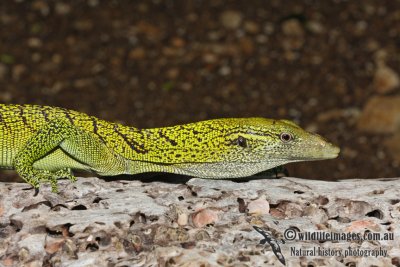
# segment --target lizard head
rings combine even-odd
[[[227,126],[225,136],[227,140],[225,145],[228,152],[226,160],[230,157],[234,158],[241,154],[241,161],[251,162],[258,161],[281,161],[285,163],[297,161],[303,161],[329,159],[337,157],[340,149],[322,137],[314,133],[307,132],[296,124],[287,120],[275,120],[259,118],[250,118],[246,119],[232,119],[231,127]]]

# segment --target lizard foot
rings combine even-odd
[[[58,192],[57,181],[59,178],[67,178],[74,182],[76,181],[76,177],[72,174],[70,169],[66,168],[55,172],[53,172],[45,170],[31,169],[23,175],[22,176],[26,182],[27,181],[30,184],[36,189],[38,189],[41,183],[46,183],[46,182],[50,183],[53,192],[57,193]]]
[[[57,184],[57,180],[61,178],[66,178],[72,181],[72,182],[76,182],[77,178],[72,174],[71,169],[67,168],[56,171],[55,173],[52,173],[52,177],[48,180],[50,183],[52,188],[52,192],[58,192]]]

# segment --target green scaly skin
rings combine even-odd
[[[0,104],[0,167],[7,169],[15,169],[24,180],[36,188],[43,182],[51,182],[53,191],[57,191],[57,179],[65,177],[75,180],[70,170],[85,170],[94,172],[102,176],[109,176],[123,174],[134,174],[148,172],[167,172],[205,178],[231,178],[246,177],[291,162],[336,158],[340,149],[318,135],[305,131],[291,121],[260,118],[231,118],[211,120],[169,127],[148,129],[140,129],[106,121],[75,111],[50,106]]]

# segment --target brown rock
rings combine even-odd
[[[392,97],[377,96],[369,99],[369,100],[364,108],[360,117],[358,121],[358,128],[363,131],[373,133],[393,133],[400,128],[400,96]]]
[[[181,90],[186,91],[191,91],[193,87],[192,84],[191,84],[187,82],[183,82],[180,86]]]
[[[70,13],[71,11],[71,6],[66,3],[58,2],[56,2],[55,5],[55,12],[60,15],[65,15]]]
[[[27,42],[28,46],[32,48],[40,48],[43,44],[41,39],[34,37],[32,37],[27,40]]]
[[[162,34],[161,29],[154,25],[144,21],[140,21],[136,26],[139,33],[141,33],[145,34],[147,38],[154,40],[158,40],[161,36]]]
[[[6,76],[8,72],[8,69],[6,64],[0,63],[0,80],[3,80]]]
[[[254,49],[255,51],[253,42],[251,38],[241,38],[240,41],[240,45],[242,50],[246,55],[250,55],[253,54],[254,51]]]
[[[171,209],[171,213],[169,217],[173,220],[176,221],[178,225],[182,226],[187,225],[189,217],[188,214],[185,209],[177,205],[172,205]]]
[[[168,70],[167,69],[166,76],[170,79],[175,79],[179,76],[180,72],[181,71],[177,68],[172,68]]]
[[[74,87],[79,88],[83,88],[90,87],[93,83],[93,79],[87,78],[81,78],[83,79],[78,79],[74,81],[72,82],[74,83],[72,83]]]
[[[299,204],[292,202],[284,201],[279,204],[277,209],[283,212],[283,213],[286,217],[287,218],[292,218],[298,216],[302,216],[303,212],[302,208]]]
[[[321,22],[317,21],[309,21],[306,26],[308,30],[315,34],[323,34],[326,30],[324,26]]]
[[[264,198],[266,197],[261,197],[261,198],[254,200],[249,203],[247,207],[248,214],[253,215],[261,215],[268,214],[270,210],[270,206],[268,201]]]
[[[205,63],[209,64],[213,64],[217,62],[218,59],[216,55],[212,53],[207,52],[202,55],[202,59],[204,62]]]
[[[93,22],[91,20],[87,19],[82,19],[75,21],[74,24],[73,23],[75,29],[79,31],[88,31],[92,30],[93,26]]]
[[[217,212],[210,209],[204,209],[194,214],[192,218],[193,218],[193,223],[195,227],[200,228],[206,226],[207,224],[211,224],[216,222],[218,220],[218,216]]]
[[[285,35],[293,37],[294,36],[303,36],[304,34],[304,30],[302,26],[298,20],[296,19],[290,19],[283,22],[282,26],[282,30]]]
[[[400,132],[396,133],[396,134],[389,138],[384,142],[384,146],[385,146],[387,151],[389,152],[392,157],[397,163],[399,166],[400,164]]]
[[[13,95],[9,92],[0,92],[0,100],[3,102],[11,102]]]
[[[178,225],[183,226],[187,225],[188,219],[188,214],[186,213],[181,212],[183,213],[178,213],[178,216],[177,221]]]
[[[398,74],[392,69],[383,64],[378,64],[378,66],[375,72],[374,77],[374,87],[376,92],[383,94],[390,92],[399,87],[400,83],[400,79]]]
[[[246,21],[244,24],[244,28],[246,32],[253,34],[255,34],[259,32],[260,30],[260,25],[253,21]]]
[[[222,13],[220,17],[220,20],[223,26],[228,29],[237,29],[240,25],[242,21],[243,18],[241,13],[237,11],[231,10],[227,10]]]
[[[146,52],[145,54],[145,50],[141,47],[139,47],[132,49],[129,53],[129,58],[132,59],[141,59],[145,58]]]
[[[373,230],[371,231],[377,232],[381,230],[379,225],[372,221],[368,220],[357,220],[359,221],[354,221],[344,230],[347,232],[362,232],[366,229]]]
[[[52,239],[46,243],[45,250],[47,253],[52,254],[60,250],[64,243],[64,239],[59,238],[57,239]]]
[[[185,46],[185,40],[179,37],[174,37],[173,39],[172,37],[171,44],[175,47],[176,47],[180,48]]]
[[[6,258],[1,262],[5,265],[3,266],[15,266],[14,261],[12,257],[8,257]]]
[[[46,1],[38,0],[37,1],[33,1],[33,3],[31,5],[32,9],[40,12],[43,16],[47,16],[50,12],[50,8],[48,3]]]
[[[27,70],[26,66],[21,64],[17,64],[19,65],[15,65],[12,70],[12,77],[14,81],[18,81],[20,80],[22,76]]]
[[[282,213],[284,212],[280,210],[275,208],[272,208],[270,211],[271,216],[276,217],[274,218],[284,219],[286,217],[284,213]]]
[[[325,223],[328,219],[326,212],[315,204],[311,204],[310,206],[305,207],[304,211],[303,216],[309,216],[311,221],[316,224],[321,224]]]
[[[296,19],[290,19],[282,23],[282,31],[285,37],[284,37],[282,41],[282,45],[285,50],[295,50],[299,49],[303,46],[305,41],[304,36],[304,30],[302,26],[298,20]],[[291,53],[285,53],[285,55],[286,59],[290,61],[294,60],[296,56]]]

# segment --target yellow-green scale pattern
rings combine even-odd
[[[277,120],[261,118],[231,118],[210,120],[168,127],[148,129],[140,129],[106,121],[75,111],[54,107],[31,105],[10,105],[0,104],[0,166],[4,168],[15,169],[25,181],[36,187],[42,182],[50,182],[55,191],[57,178],[65,177],[75,179],[70,170],[77,169],[92,171],[100,175],[134,174],[146,172],[166,172],[190,175],[202,178],[232,178],[248,176],[290,162],[315,160],[333,158],[339,154],[339,148],[317,135],[305,131],[292,122],[285,120]]]

